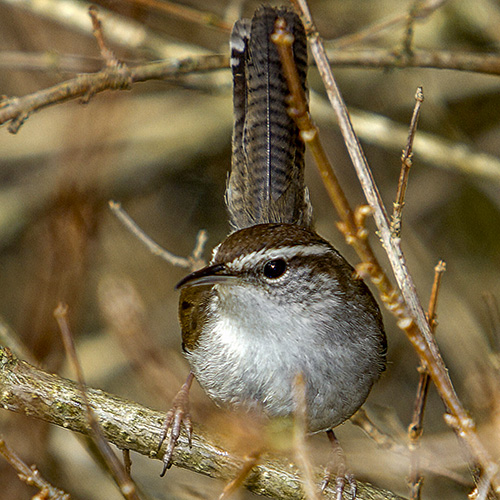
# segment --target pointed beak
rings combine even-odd
[[[187,286],[215,285],[216,284],[233,282],[238,279],[229,273],[226,267],[222,264],[216,264],[214,265],[208,266],[192,273],[183,278],[174,288],[177,290]]]

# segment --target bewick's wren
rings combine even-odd
[[[283,17],[295,39],[293,46],[295,60],[304,90],[307,64],[306,38],[300,19],[290,10],[261,7],[251,20],[237,21],[231,37],[231,60],[233,72],[235,109],[232,165],[226,193],[226,200],[233,232],[216,249],[210,265],[187,276],[177,286],[181,291],[179,311],[184,349],[193,374],[210,397],[219,405],[251,409],[260,408],[270,417],[291,415],[294,410],[294,379],[300,373],[304,377],[309,432],[329,430],[346,420],[363,404],[373,384],[385,367],[386,340],[379,308],[369,290],[352,268],[334,248],[311,229],[311,209],[304,181],[304,147],[297,128],[287,112],[287,87],[276,48],[270,40],[277,17]],[[192,379],[191,374],[167,417],[166,428],[171,428],[170,442],[164,457],[165,468],[169,466],[174,444],[179,435],[181,420],[186,419],[187,392]]]
[[[303,375],[306,387],[306,402],[309,430],[315,432],[331,429],[344,421],[360,408],[385,365],[385,337],[379,308],[365,284],[354,276],[356,272],[329,243],[310,230],[299,226],[286,224],[261,224],[232,233],[216,250],[210,266],[186,276],[177,286],[181,289],[180,308],[183,346],[195,377],[210,397],[219,405],[246,408],[261,407],[268,416],[287,416],[294,412],[294,379],[299,372]]]

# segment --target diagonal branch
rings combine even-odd
[[[491,478],[491,484],[495,491],[500,492],[500,481],[497,476],[498,466],[492,459],[480,440],[475,429],[475,424],[463,406],[456,393],[441,355],[432,334],[422,306],[419,300],[413,280],[408,270],[400,244],[400,239],[392,237],[388,217],[379,192],[376,186],[360,144],[354,131],[344,102],[330,68],[323,44],[314,24],[305,0],[293,0],[301,13],[309,40],[311,49],[331,103],[337,117],[350,157],[359,179],[367,200],[372,210],[382,243],[387,254],[401,293],[404,299],[407,311],[398,324],[404,330],[420,358],[424,363],[447,409],[445,420],[465,442],[487,477]]]

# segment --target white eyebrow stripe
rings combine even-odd
[[[297,256],[322,255],[332,252],[332,248],[325,244],[316,244],[314,245],[297,245],[289,247],[284,247],[276,249],[264,249],[245,255],[241,255],[228,264],[228,267],[236,270],[240,270],[250,263],[254,265],[262,260],[272,260],[278,258],[290,259]]]

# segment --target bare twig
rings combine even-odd
[[[29,415],[89,436],[89,429],[82,394],[74,382],[44,372],[15,357],[9,350],[0,346],[0,406],[8,410]],[[95,389],[88,388],[86,392],[89,402],[99,421],[106,439],[122,449],[129,449],[153,458],[162,429],[165,414]],[[192,448],[188,446],[187,438],[181,436],[173,454],[173,464],[208,476],[226,480],[232,478],[243,462],[215,444],[201,434],[193,432]],[[304,498],[299,471],[287,461],[266,458],[262,460],[251,472],[245,485],[248,489],[262,495],[287,500]],[[399,496],[358,482],[358,500],[403,500]],[[330,487],[327,492],[330,496],[333,492]]]
[[[403,455],[407,455],[407,448],[399,444],[389,435],[381,431],[369,418],[365,410],[361,407],[348,421],[360,428],[382,449],[388,449]]]
[[[73,365],[77,377],[79,388],[85,407],[87,419],[90,429],[90,435],[100,454],[107,465],[124,498],[131,500],[141,500],[136,487],[130,476],[127,472],[124,466],[118,459],[103,434],[101,427],[91,406],[87,394],[82,368],[77,356],[72,334],[67,319],[67,305],[59,304],[54,313],[60,329],[67,357],[68,357]]]
[[[0,102],[0,125],[10,121],[9,132],[16,133],[27,118],[33,113],[48,106],[77,98],[83,98],[87,100],[93,95],[106,90],[118,90],[129,89],[133,83],[155,79],[164,79],[188,73],[213,70],[218,63],[221,68],[228,66],[228,57],[215,55],[172,61],[166,61],[130,68],[121,65],[108,67],[97,73],[79,75],[75,78],[49,88],[18,98],[7,98]]]
[[[70,500],[70,495],[55,487],[43,478],[37,468],[33,464],[30,468],[4,441],[4,440],[0,435],[0,453],[5,459],[14,469],[17,473],[20,480],[31,486],[37,487],[40,491],[39,498],[43,498],[45,500]]]
[[[418,155],[420,160],[441,169],[456,173],[486,179],[491,182],[500,183],[500,162],[498,158],[492,155],[476,150],[466,143],[451,141],[432,133],[420,131],[414,141],[413,147],[414,153]],[[408,134],[408,127],[399,124],[382,115],[359,110],[350,109],[351,120],[360,138],[366,143],[373,144],[380,148],[385,148],[391,151],[401,151],[401,145],[406,142]],[[323,119],[332,120],[331,106],[326,101],[312,91],[311,108],[316,119]]]
[[[193,270],[203,267],[205,263],[202,256],[207,239],[207,234],[205,230],[200,230],[197,235],[195,246],[190,257],[179,257],[164,249],[142,231],[136,223],[132,219],[122,208],[119,202],[110,201],[109,206],[112,211],[124,226],[145,245],[153,254],[158,256],[172,265]]]
[[[426,368],[421,362],[418,369],[419,373],[419,379],[412,420],[408,428],[411,456],[411,466],[409,478],[410,491],[412,500],[419,500],[423,477],[420,475],[417,450],[423,429],[423,420],[430,380],[429,374]],[[435,273],[428,309],[427,316],[432,333],[434,334],[437,326],[436,316],[437,302],[442,276],[446,269],[446,264],[441,259],[434,269]]]
[[[180,59],[168,60],[132,67],[120,65],[107,67],[97,73],[85,73],[49,88],[20,97],[6,98],[0,102],[0,125],[10,121],[9,131],[15,134],[31,114],[48,106],[82,97],[86,102],[94,95],[107,90],[127,90],[137,83],[152,80],[165,80],[190,74],[229,68],[229,58],[225,55],[202,55]],[[414,51],[411,58],[395,55],[393,51],[370,50],[352,54],[346,51],[331,55],[334,66],[355,66],[384,68],[395,67],[427,67],[444,68],[500,75],[500,56],[493,54],[465,54],[440,52]],[[468,162],[463,161],[464,169],[469,169]],[[466,152],[461,148],[459,152],[462,157]],[[446,155],[443,160],[446,164],[450,162]]]
[[[411,54],[413,50],[412,46],[413,42],[414,30],[415,21],[417,20],[421,5],[421,4],[425,3],[421,0],[413,0],[413,2],[408,13],[406,17],[405,27],[403,39],[402,48],[403,52],[407,54]]]
[[[101,56],[105,62],[107,67],[116,67],[120,66],[120,63],[111,49],[107,45],[104,39],[102,24],[99,18],[98,14],[98,10],[96,6],[93,5],[89,7],[89,13],[92,23],[94,37],[95,37],[99,46]]]
[[[402,212],[409,178],[409,174],[413,159],[413,143],[416,132],[421,105],[424,99],[422,87],[418,87],[415,97],[416,102],[410,124],[407,142],[402,155],[402,165],[397,189],[396,200],[393,205],[393,213],[391,219],[391,231],[394,238],[399,238],[401,234]]]
[[[349,421],[361,429],[369,437],[375,442],[378,447],[396,454],[406,462],[410,458],[407,443],[396,439],[383,431],[373,423],[363,408],[362,408],[351,417]],[[422,470],[431,474],[448,478],[459,484],[466,486],[470,484],[463,476],[448,466],[436,462],[436,457],[427,453],[423,453],[419,449],[419,464]]]
[[[477,462],[481,465],[484,474],[492,479],[492,485],[495,491],[500,493],[500,482],[497,476],[498,466],[480,441],[475,429],[475,425],[456,394],[447,370],[431,331],[417,294],[413,280],[407,268],[405,259],[400,246],[400,240],[392,237],[387,214],[362,150],[354,131],[338,87],[333,77],[325,52],[322,41],[313,23],[307,4],[305,0],[292,0],[301,13],[311,46],[311,50],[324,83],[329,98],[337,117],[349,153],[367,200],[372,209],[380,237],[405,302],[405,306],[395,313],[398,318],[398,326],[404,330],[420,358],[425,365],[449,413],[445,414],[445,420],[453,427],[468,446]]]
[[[471,72],[500,75],[500,56],[496,53],[479,53],[443,50],[431,50],[413,49],[410,54],[392,49],[368,48],[356,50],[328,49],[327,53],[331,67],[351,67],[374,68],[408,68],[413,67],[443,69]]]
[[[226,484],[223,490],[218,499],[219,500],[225,500],[233,495],[239,489],[244,486],[246,480],[250,474],[253,468],[259,463],[259,459],[261,455],[261,451],[257,451],[250,454],[244,458],[243,464],[235,477],[230,481]]]

